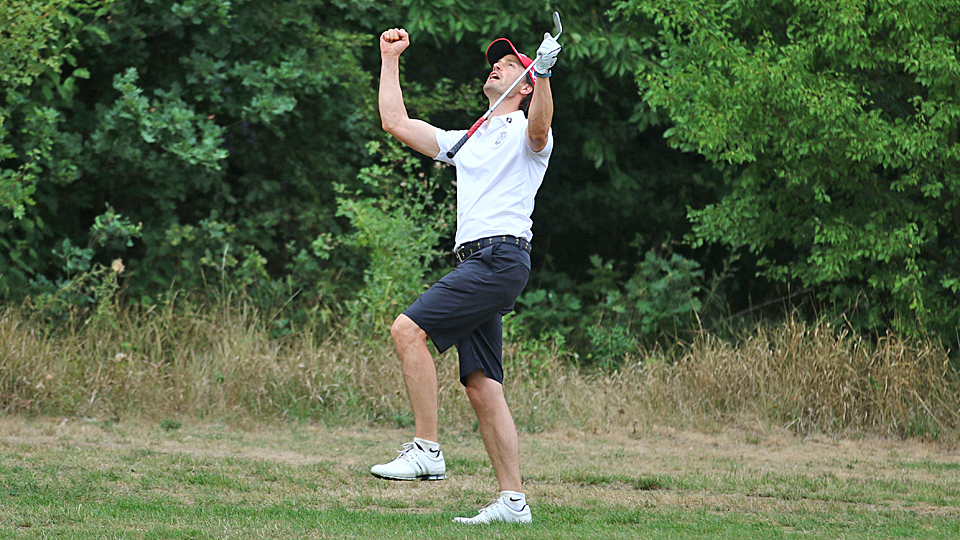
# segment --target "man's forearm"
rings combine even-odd
[[[535,86],[528,113],[528,135],[532,148],[536,151],[540,151],[546,146],[554,110],[550,79],[546,77],[538,78]]]
[[[408,118],[402,95],[399,78],[399,58],[383,57],[382,61],[379,91],[379,110],[383,129],[392,134],[399,123]]]

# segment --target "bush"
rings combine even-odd
[[[595,365],[605,369],[615,369],[623,365],[625,358],[637,353],[641,344],[651,344],[661,339],[672,340],[683,332],[690,332],[697,327],[697,315],[701,308],[700,297],[706,293],[702,271],[698,263],[671,252],[662,255],[650,250],[636,266],[628,279],[623,280],[621,272],[614,269],[612,261],[604,262],[597,256],[591,257],[590,281],[580,286],[574,292],[558,292],[542,289],[527,292],[518,299],[518,312],[514,324],[527,329],[527,336],[534,338],[545,333],[556,332],[568,339],[580,359],[587,365]]]

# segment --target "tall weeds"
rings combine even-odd
[[[384,408],[362,403],[366,396],[381,395],[388,376],[372,376],[378,366],[395,364],[381,340],[365,341],[329,331],[321,338],[316,330],[304,330],[286,338],[271,338],[264,314],[249,306],[224,302],[215,307],[184,304],[143,312],[129,310],[110,320],[93,320],[76,328],[62,328],[46,333],[44,325],[11,308],[4,310],[0,322],[0,410],[113,417],[179,415],[229,417],[311,417],[348,412],[357,415]],[[376,402],[395,407],[401,400],[377,398]]]
[[[55,329],[14,307],[0,311],[0,411],[84,416],[111,419],[132,418],[298,419],[336,424],[409,426],[412,422],[400,370],[386,328],[360,335],[343,325],[324,327],[318,323],[281,337],[271,336],[269,317],[244,303],[225,301],[211,307],[172,302],[161,308],[144,311],[130,309],[79,325]],[[826,323],[811,325],[793,319],[774,327],[760,327],[729,342],[706,333],[671,350],[636,351],[621,370],[590,372],[577,367],[556,337],[509,341],[505,350],[506,389],[519,429],[533,431],[562,428],[603,429],[616,425],[640,429],[664,423],[689,427],[721,426],[749,418],[801,432],[868,432],[901,437],[954,438],[960,427],[960,384],[943,350],[928,344],[909,344],[890,337],[872,343]],[[441,418],[446,428],[471,429],[474,416],[459,383],[455,352],[438,357]]]
[[[939,437],[944,432],[960,428],[960,384],[945,352],[930,343],[909,344],[889,336],[872,343],[823,321],[812,326],[791,318],[776,327],[758,327],[732,344],[704,333],[681,350],[675,362],[654,361],[649,363],[645,383],[647,399],[669,404],[678,411],[696,417],[708,414],[717,417],[727,417],[751,410],[761,417],[801,432],[840,432],[854,430],[886,433],[901,436]]]

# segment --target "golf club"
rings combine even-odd
[[[447,158],[452,159],[460,149],[467,141],[486,120],[502,101],[521,81],[534,66],[541,56],[538,55],[534,60],[513,83],[494,103],[483,116],[478,119],[451,150],[446,153]],[[562,32],[562,26],[560,20],[559,12],[554,12],[553,17],[556,33],[554,39],[558,38]]]

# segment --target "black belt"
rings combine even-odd
[[[493,236],[467,242],[463,243],[460,248],[456,250],[456,255],[458,262],[462,262],[471,255],[486,247],[501,243],[506,243],[514,245],[528,252],[532,251],[530,242],[525,239],[507,235]]]

